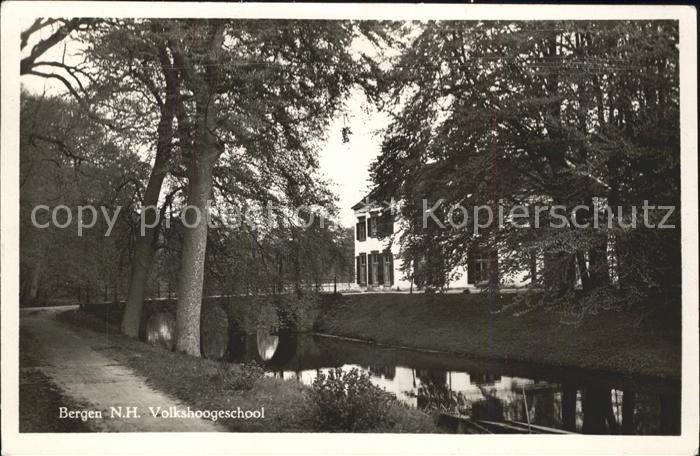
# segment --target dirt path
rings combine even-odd
[[[95,431],[118,432],[188,432],[219,432],[225,429],[209,420],[193,418],[170,418],[154,417],[149,409],[159,407],[164,411],[174,406],[181,410],[187,409],[175,399],[148,386],[145,379],[98,351],[101,345],[107,348],[108,344],[96,337],[91,337],[87,334],[74,332],[70,327],[56,320],[56,314],[68,308],[25,309],[21,313],[19,326],[29,334],[30,338],[22,349],[28,351],[28,356],[35,361],[35,366],[27,369],[38,369],[51,379],[66,395],[75,399],[77,403],[90,404],[87,410],[102,411],[102,419],[88,419],[89,427]],[[138,407],[137,417],[126,418],[126,407]],[[111,413],[111,409],[121,407],[123,411],[122,419]],[[55,413],[58,417],[59,410],[37,410],[37,413]]]

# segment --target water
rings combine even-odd
[[[640,377],[628,377],[589,370],[557,368],[525,363],[506,363],[431,352],[397,349],[327,337],[284,333],[275,334],[260,329],[257,334],[236,336],[230,343],[230,361],[255,361],[263,365],[270,376],[299,381],[309,386],[318,374],[339,367],[346,371],[356,368],[369,374],[373,383],[391,393],[399,400],[413,407],[468,415],[474,418],[493,421],[511,420],[527,424],[589,434],[675,435],[680,433],[680,382]]]

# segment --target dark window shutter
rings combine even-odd
[[[387,236],[388,236],[394,233],[394,219],[393,215],[391,211],[388,211],[386,215],[386,232]]]
[[[365,241],[367,237],[367,231],[366,220],[364,216],[359,218],[357,223],[356,226],[356,237],[358,241]]]
[[[372,278],[373,280],[372,273],[372,266],[373,254],[368,254],[367,257],[367,284],[370,285],[372,284]]]
[[[394,263],[393,254],[391,253],[389,253],[390,263],[391,285],[394,285]],[[393,217],[392,219],[392,228],[393,226]]]
[[[386,210],[388,211],[383,212],[381,216],[380,229],[382,237],[387,237],[393,234],[393,229],[394,219],[391,210]]]
[[[385,285],[389,284],[389,286],[393,285],[394,281],[393,262],[393,255],[390,250],[386,250],[383,254],[383,258],[384,262],[383,264],[384,276],[383,280]]]
[[[367,256],[365,253],[361,253],[360,256],[360,266],[359,283],[360,285],[364,285],[366,284],[367,274]]]
[[[377,282],[380,286],[384,284],[384,259],[383,255],[379,254],[377,254],[378,261],[377,272],[378,277],[377,278]]]
[[[361,284],[361,273],[360,256],[357,256],[356,259],[356,281],[358,285]]]
[[[367,255],[365,254],[361,254],[362,258],[361,260],[362,262],[362,271],[361,284],[366,285],[367,283],[368,274],[367,263]]]

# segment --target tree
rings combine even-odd
[[[128,247],[126,240],[129,234],[129,209],[138,190],[125,176],[139,176],[139,158],[122,150],[111,139],[103,127],[97,125],[88,118],[76,102],[56,97],[38,96],[22,92],[20,109],[20,222],[22,227],[20,241],[20,263],[21,303],[30,305],[45,299],[75,298],[76,293],[97,298],[120,281],[119,272],[120,261]],[[78,206],[101,207],[97,213],[83,212],[85,229],[81,234],[77,232]],[[62,228],[50,223],[52,209],[62,205],[68,208],[56,213],[57,224],[68,223],[67,209],[73,222]],[[104,212],[115,219],[110,226],[104,217]],[[117,212],[118,207],[126,210]]]
[[[96,19],[84,18],[62,19],[44,18],[37,18],[32,25],[22,32],[20,46],[22,51],[27,50],[28,45],[40,31],[51,28],[51,34],[46,38],[39,38],[28,51],[28,54],[23,57],[20,62],[20,75],[30,74],[41,77],[54,78],[60,81],[72,94],[75,90],[74,84],[82,86],[81,78],[84,74],[80,68],[68,66],[65,62],[43,61],[37,61],[40,57],[44,56],[47,52],[75,32],[84,32],[100,22]],[[45,73],[36,69],[41,66],[50,67],[66,70],[70,78],[54,73]]]
[[[342,21],[103,20],[80,36],[84,37],[86,64],[60,70],[73,72],[76,86],[65,86],[95,122],[109,128],[113,139],[142,153],[148,145],[155,144],[155,159],[148,176],[130,177],[138,186],[140,198],[134,206],[139,217],[149,223],[156,212],[144,209],[160,202],[163,185],[168,187],[167,205],[179,206],[182,225],[181,264],[178,280],[178,350],[199,356],[199,319],[204,277],[210,202],[215,216],[225,214],[230,205],[241,203],[265,207],[267,202],[281,203],[280,214],[292,221],[267,240],[268,246],[280,242],[282,233],[296,230],[292,208],[308,202],[310,213],[331,207],[324,187],[314,183],[318,163],[315,144],[331,118],[342,108],[343,99],[354,85],[361,85],[370,96],[376,95],[377,63],[352,47],[353,40],[361,38],[379,46],[386,37],[383,24]],[[144,288],[159,240],[160,227],[155,227],[136,239],[123,329],[127,334],[136,335]],[[184,199],[178,200],[173,193],[184,186]],[[85,85],[77,72],[78,68],[90,82]],[[61,20],[55,24],[72,24],[71,20]],[[162,215],[167,204],[161,204],[158,210]],[[194,223],[198,212],[202,223]]]
[[[88,62],[96,68],[100,76],[92,87],[96,99],[103,100],[103,113],[119,124],[120,137],[129,136],[132,142],[151,145],[155,149],[154,160],[143,190],[139,223],[144,229],[135,239],[127,297],[121,327],[123,333],[132,337],[138,336],[146,288],[157,246],[161,215],[159,201],[166,178],[171,173],[178,174],[177,166],[172,159],[176,152],[174,124],[177,101],[180,94],[180,85],[169,48],[164,25],[157,21],[127,21],[114,22],[95,33],[85,36],[86,41],[90,44],[90,50],[87,54]]]
[[[186,226],[183,234],[182,263],[178,282],[177,349],[199,357],[199,325],[208,227],[206,223],[195,223],[197,212],[205,221],[214,185],[214,169],[219,162],[227,161],[243,171],[256,172],[254,167],[248,167],[247,159],[274,163],[289,188],[304,185],[294,173],[284,171],[288,164],[297,162],[287,169],[300,170],[303,163],[312,169],[318,166],[312,139],[319,137],[353,85],[366,82],[376,66],[361,55],[354,55],[350,48],[353,38],[361,33],[376,39],[381,37],[380,31],[348,21],[241,21],[208,20],[204,21],[173,21],[169,23],[169,46],[187,98],[183,101],[185,116],[178,116],[178,128],[183,136],[192,139],[184,148],[189,151],[187,159],[187,206],[194,209],[182,215]]]
[[[496,215],[499,202],[507,214],[512,206],[559,205],[570,219],[576,206],[602,202],[600,216],[606,224],[605,207],[640,205],[645,197],[679,207],[678,163],[679,157],[677,24],[661,21],[454,22],[448,21],[416,25],[419,32],[395,65],[390,82],[393,100],[397,100],[393,122],[384,139],[382,154],[372,168],[377,196],[386,199],[392,196],[404,200],[403,215],[409,226],[401,240],[403,254],[414,259],[429,248],[438,249],[445,263],[437,269],[443,276],[458,265],[468,265],[468,252],[476,248],[506,253],[498,262],[498,273],[503,275],[539,264],[541,273],[532,276],[534,287],[546,290],[537,302],[578,316],[604,308],[645,301],[662,290],[678,290],[678,276],[673,273],[680,257],[678,230],[593,230],[516,228],[509,226],[476,234],[470,229],[442,229],[433,236],[421,224],[422,198],[433,202],[444,199],[441,216],[445,223],[452,204],[471,207],[488,204]],[[630,250],[644,238],[652,242],[661,262],[644,252]],[[577,277],[582,281],[584,299],[574,299]],[[670,185],[665,188],[652,184],[660,173]],[[592,219],[593,213],[577,213],[579,223]]]
[[[22,35],[22,48],[32,41],[37,41],[27,56],[23,58],[21,73],[59,80],[95,123],[108,126],[112,134],[135,149],[140,149],[145,144],[155,144],[155,160],[145,184],[141,189],[142,177],[135,175],[126,177],[139,186],[141,214],[139,220],[146,228],[144,234],[135,236],[125,311],[122,323],[122,332],[133,337],[138,335],[143,299],[157,240],[157,227],[153,224],[158,213],[157,207],[164,180],[170,170],[173,142],[174,101],[178,94],[176,75],[166,43],[157,22],[80,19],[38,19]],[[82,44],[81,61],[75,64],[40,59],[48,50],[70,36],[72,49]],[[52,35],[45,39],[31,37],[46,27],[53,27]],[[53,68],[53,72],[47,73],[34,70],[43,67]]]

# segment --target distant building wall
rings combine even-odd
[[[372,207],[359,204],[354,207],[356,224],[354,234],[355,282],[360,289],[377,291],[390,290],[407,290],[411,288],[411,282],[401,270],[404,261],[400,256],[400,247],[397,241],[401,235],[400,221],[394,219],[390,212],[380,207]],[[480,271],[473,271],[470,275],[467,267],[460,266],[452,270],[453,280],[448,283],[448,288],[463,288],[476,290],[485,286],[485,274]],[[529,282],[529,271],[523,271],[500,277],[500,286],[507,288],[517,288],[526,286]],[[480,268],[485,270],[486,264],[479,264],[480,258],[469,262],[472,268]]]

